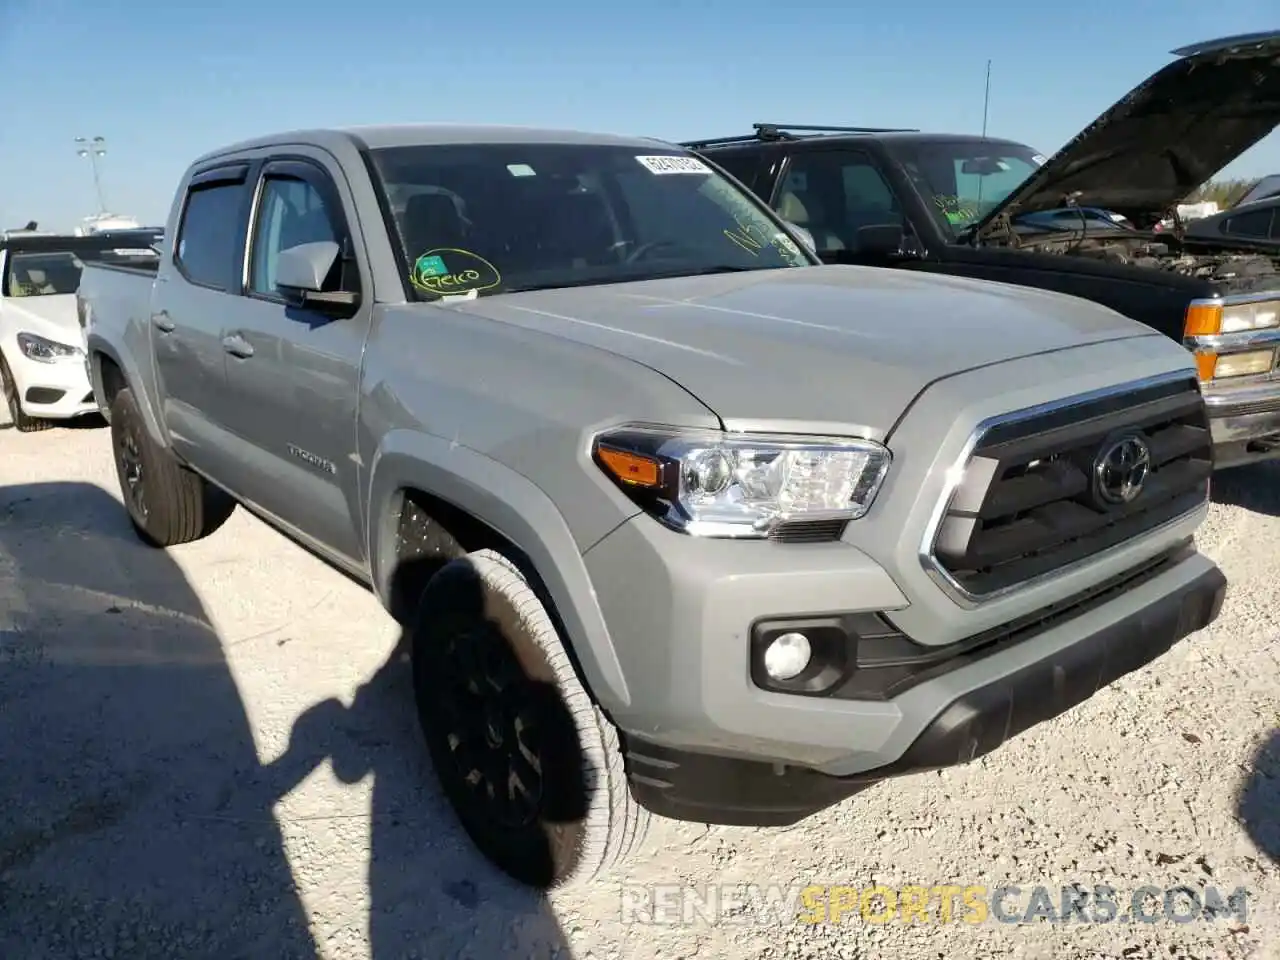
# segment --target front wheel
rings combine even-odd
[[[131,390],[125,387],[119,391],[111,402],[110,428],[115,462],[122,495],[131,522],[139,538],[150,546],[163,548],[199,539],[213,532],[226,521],[234,509],[235,503],[229,496],[178,462],[170,452],[160,447],[151,437]]]
[[[441,786],[474,844],[497,866],[521,882],[543,890],[593,878],[625,859],[641,844],[649,826],[649,813],[636,804],[627,785],[617,733],[582,687],[544,606],[514,563],[500,553],[484,550],[450,562],[427,583],[411,632],[414,686],[420,720]]]
[[[29,416],[22,411],[16,381],[4,357],[0,354],[0,389],[3,393],[10,420],[16,430],[23,433],[29,433],[50,429],[55,425],[55,421]]]

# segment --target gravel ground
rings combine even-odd
[[[0,958],[332,958],[336,960],[475,957],[667,958],[1127,958],[1280,957],[1280,663],[1275,598],[1280,588],[1280,469],[1258,468],[1221,478],[1201,546],[1224,567],[1232,586],[1219,621],[1144,671],[966,768],[884,784],[788,830],[759,831],[659,822],[643,855],[609,880],[543,900],[503,879],[472,851],[434,785],[415,724],[396,628],[368,593],[240,510],[215,537],[164,554],[136,544],[118,502],[105,429],[59,429],[38,435],[0,434]],[[737,917],[665,912],[651,919],[624,907],[662,883],[704,892],[712,883],[798,885],[1020,885],[1024,895],[1007,902],[1021,913],[1032,887],[1108,884],[1123,905],[1140,886],[1248,889],[1248,916],[1186,923],[867,923],[852,914],[837,923],[807,924],[751,911]]]

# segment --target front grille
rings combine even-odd
[[[1212,445],[1206,408],[1194,378],[1148,385],[1039,410],[994,423],[979,436],[936,532],[930,558],[958,590],[974,599],[996,594],[1075,564],[1186,514],[1206,501],[1212,468]],[[1112,470],[1100,472],[1099,465],[1110,453]]]

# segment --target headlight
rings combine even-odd
[[[697,536],[751,538],[782,537],[812,541],[838,539],[847,523],[864,515],[872,504],[890,464],[891,454],[883,445],[862,439],[691,431],[645,427],[629,427],[598,436],[593,446],[594,461],[639,505],[676,530]]]
[[[50,363],[79,357],[82,353],[78,347],[64,344],[33,334],[24,332],[17,335],[17,342],[20,350],[27,358],[41,362]]]
[[[1195,302],[1188,307],[1184,324],[1184,333],[1188,336],[1211,336],[1275,328],[1280,327],[1280,300],[1271,299],[1225,305],[1208,301]]]
[[[1263,374],[1269,372],[1274,365],[1275,349],[1265,349],[1240,353],[1221,355],[1215,358],[1210,355],[1213,362],[1211,378],[1216,379]]]

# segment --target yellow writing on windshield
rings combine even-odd
[[[727,238],[751,254],[757,257],[766,242],[761,233],[753,224],[744,223],[740,220],[736,222],[737,230],[724,229],[724,234]]]
[[[416,289],[438,296],[464,295],[497,287],[502,282],[500,273],[489,261],[470,251],[457,248],[435,248],[417,256],[410,274],[410,281]]]
[[[773,248],[789,262],[794,263],[801,257],[798,246],[780,231],[768,232],[763,225],[746,221],[739,217],[735,217],[735,229],[726,229],[722,232],[731,241],[753,256],[759,256],[759,252],[767,245]]]

